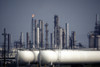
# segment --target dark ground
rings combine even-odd
[[[41,67],[100,67],[100,64],[98,63],[96,64],[57,64],[53,66],[48,65],[44,65],[40,66]],[[32,64],[28,65],[26,64],[20,65],[16,66],[18,65],[15,63],[7,64],[4,66],[4,65],[0,63],[0,67],[35,67],[39,67],[39,65],[40,64]]]

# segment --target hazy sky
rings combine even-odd
[[[8,33],[11,33],[12,39],[12,44],[13,42],[13,41],[18,40],[20,35],[20,32],[23,32],[24,34],[24,39],[26,38],[25,35],[26,37],[26,32],[30,32],[31,30],[31,23],[32,17],[31,19],[32,14],[36,14],[35,15],[34,19],[40,19],[44,20],[44,23],[48,23],[49,25],[49,33],[53,32],[53,28],[54,22],[53,24],[54,18],[54,16],[55,14],[59,16],[59,20],[60,20],[59,22],[60,26],[64,28],[65,27],[65,23],[69,23],[70,31],[71,34],[71,31],[76,31],[76,36],[77,42],[80,42],[85,45],[83,46],[88,46],[88,39],[87,35],[89,32],[94,30],[95,18],[96,14],[100,14],[100,0],[0,0],[0,45],[3,41],[3,36],[1,35],[3,31],[4,26],[6,28]]]

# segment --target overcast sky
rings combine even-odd
[[[64,28],[65,27],[65,23],[69,23],[70,31],[71,34],[71,31],[76,31],[76,38],[77,42],[81,42],[83,45],[87,47],[88,45],[88,39],[87,35],[89,32],[94,30],[96,14],[100,14],[100,0],[0,0],[0,45],[3,41],[3,36],[1,35],[3,32],[3,28],[6,28],[8,33],[10,33],[12,37],[12,44],[13,42],[13,41],[18,40],[20,35],[20,32],[23,32],[24,34],[24,39],[27,37],[25,37],[26,32],[30,32],[31,30],[31,24],[32,18],[32,14],[36,14],[35,15],[34,19],[41,19],[45,22],[43,23],[48,23],[49,25],[49,33],[53,32],[53,28],[54,22],[53,24],[54,19],[54,16],[55,14],[59,16],[59,20],[60,20],[59,22],[60,26]]]

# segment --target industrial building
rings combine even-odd
[[[100,49],[100,19],[98,13],[96,16],[96,19],[94,31],[90,32],[88,36],[89,40],[89,48],[91,48]]]
[[[15,61],[16,65],[23,64],[39,64],[39,66],[46,64],[48,65],[61,64],[72,64],[95,63],[100,63],[100,51],[96,50],[93,50],[77,49],[76,38],[76,32],[74,31],[71,32],[71,34],[69,34],[69,23],[65,23],[65,28],[61,27],[60,27],[59,23],[59,19],[58,15],[54,15],[54,30],[51,32],[49,32],[48,23],[44,23],[44,21],[43,20],[39,20],[35,19],[34,18],[35,15],[33,13],[32,17],[31,28],[31,35],[29,35],[29,32],[26,32],[26,44],[24,41],[23,32],[20,33],[20,35],[19,40],[14,42],[14,46],[16,46],[12,48],[12,50],[10,50],[11,48],[10,47],[11,35],[6,33],[6,31],[4,28],[4,33],[2,34],[4,37],[4,44],[2,50],[0,47],[0,52],[4,53],[1,55],[0,53],[0,59],[4,58],[4,63],[8,62],[7,61],[7,58],[10,59],[14,58],[14,63]],[[89,48],[99,49],[100,47],[100,20],[98,15],[96,15],[95,31],[89,33],[88,38],[89,36]],[[8,47],[6,50],[6,37],[8,37]],[[0,60],[0,61],[1,62],[3,60]],[[79,45],[81,45],[80,42]],[[50,33],[50,38],[49,36]]]
[[[34,19],[34,15],[32,15],[32,31],[31,35],[32,33],[31,42],[32,42],[31,45],[35,47],[33,48],[41,48],[45,49],[49,48],[56,49],[58,48],[63,49],[68,48],[69,50],[69,24],[66,23],[66,24],[65,28],[60,27],[59,24],[59,19],[58,15],[54,15],[54,30],[50,36],[51,40],[50,38],[51,41],[48,41],[49,39],[48,40],[49,36],[48,38],[49,33],[48,26],[50,24],[45,23],[47,24],[44,24],[43,20],[38,20]],[[45,27],[45,32],[44,29],[44,25]],[[45,34],[45,39],[44,36],[44,32]],[[48,43],[51,42],[50,44]]]

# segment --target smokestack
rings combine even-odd
[[[29,33],[27,31],[26,36],[27,48],[29,49],[30,48],[29,41]]]
[[[65,25],[66,29],[65,27],[66,31],[66,45],[68,49],[69,47],[69,24],[67,22]]]
[[[46,38],[45,37],[46,43],[46,48],[48,48],[48,24],[46,22],[45,26]]]

